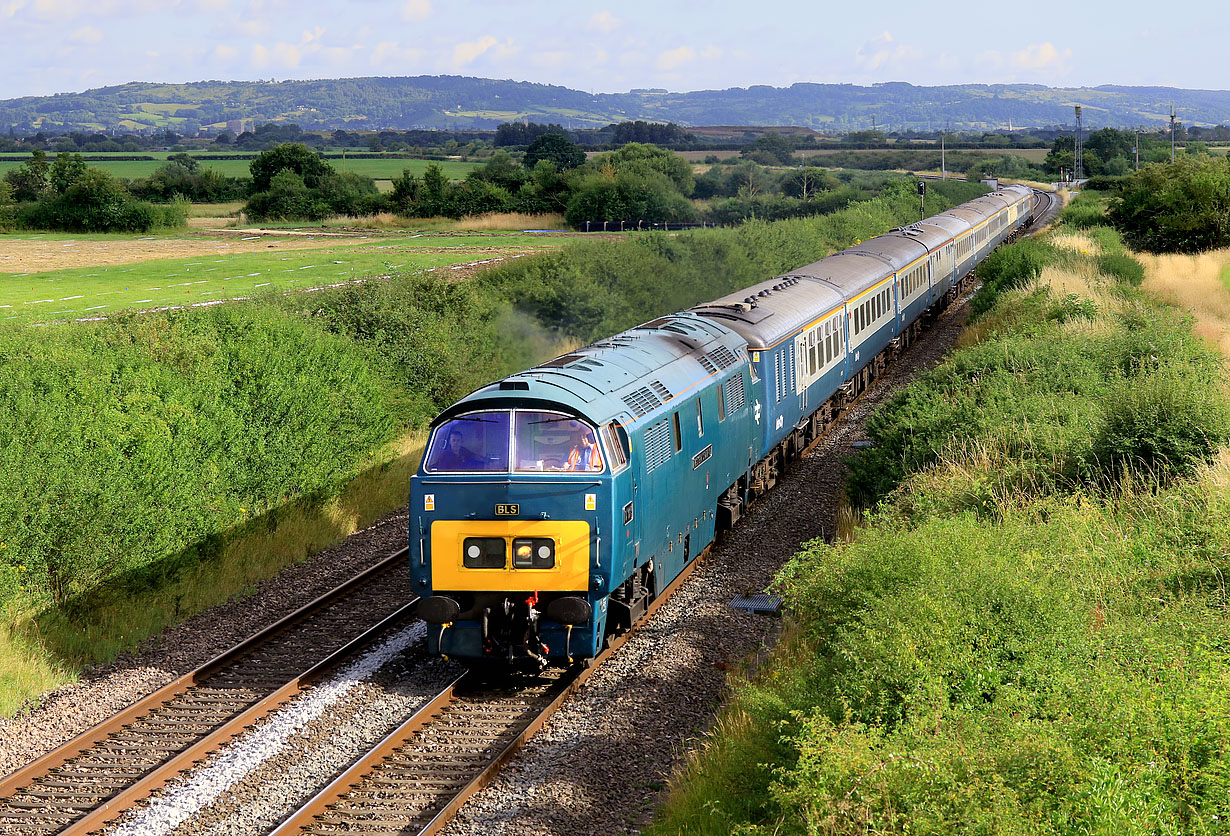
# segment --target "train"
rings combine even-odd
[[[479,388],[442,412],[432,423],[422,463],[410,481],[409,530],[411,579],[430,652],[472,664],[535,670],[587,661],[636,623],[653,600],[762,494],[772,488],[785,467],[824,431],[926,324],[971,285],[974,269],[994,248],[1032,224],[1035,208],[1033,189],[1008,186],[727,296],[659,318]]]

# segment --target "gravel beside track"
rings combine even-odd
[[[862,439],[868,414],[922,371],[935,366],[954,345],[968,313],[968,296],[935,323],[862,397],[833,429],[720,544],[648,624],[643,626],[548,723],[490,786],[470,800],[443,833],[447,836],[534,834],[623,833],[640,827],[652,814],[673,771],[708,728],[726,690],[726,668],[740,666],[771,641],[779,623],[774,619],[744,614],[726,605],[737,593],[763,590],[785,560],[808,540],[831,537],[845,476],[842,461]]]
[[[253,633],[315,599],[362,570],[406,546],[406,514],[403,508],[325,551],[289,568],[259,585],[253,593],[211,609],[151,638],[133,653],[126,654],[111,665],[84,673],[79,682],[47,693],[39,703],[22,710],[15,718],[0,718],[0,775],[7,774],[99,723],[140,698],[206,662]]]

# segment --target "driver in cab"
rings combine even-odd
[[[448,471],[460,471],[477,469],[481,467],[484,462],[475,453],[463,445],[463,434],[460,429],[454,428],[448,432],[445,445],[435,457],[432,466],[435,470]]]

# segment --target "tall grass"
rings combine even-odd
[[[1225,277],[1230,265],[1230,250],[1216,250],[1194,255],[1144,255],[1140,257],[1145,266],[1143,290],[1192,314],[1196,319],[1195,332],[1230,358],[1230,286]]]

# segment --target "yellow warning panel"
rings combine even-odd
[[[455,521],[438,520],[432,522],[430,530],[432,581],[433,589],[457,591],[587,591],[589,584],[589,571],[591,548],[589,523],[582,521],[493,520],[488,521],[468,520]],[[463,565],[463,542],[468,537],[497,537],[505,539],[507,560],[503,569],[468,568]],[[511,563],[512,541],[519,538],[552,539],[555,544],[555,567],[550,569],[513,569]]]

